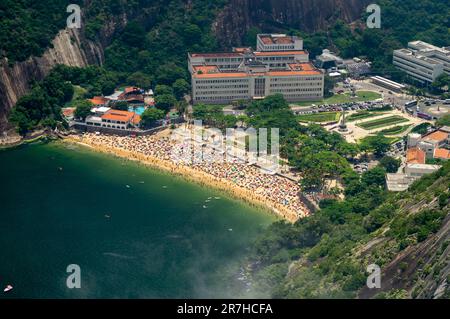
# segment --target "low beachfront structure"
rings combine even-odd
[[[116,110],[108,110],[102,115],[94,115],[86,117],[86,125],[96,126],[105,128],[109,128],[122,130],[126,130],[133,127],[139,127],[140,120],[141,120],[140,116],[133,112],[124,111]]]

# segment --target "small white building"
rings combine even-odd
[[[417,179],[418,179],[427,174],[431,174],[440,169],[440,165],[419,164],[407,164],[405,168],[405,174],[410,177]]]
[[[417,133],[411,133],[408,135],[407,142],[407,146],[408,148],[412,148],[417,146],[421,139],[421,135]]]

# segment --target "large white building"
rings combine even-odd
[[[450,47],[440,48],[422,41],[414,41],[408,43],[408,48],[399,49],[394,51],[393,60],[393,64],[398,68],[403,70],[409,75],[420,82],[425,83],[431,83],[435,81],[437,77],[444,73],[450,74]]]
[[[263,98],[268,95],[280,93],[289,101],[317,100],[323,98],[324,74],[313,66],[309,61],[309,54],[305,51],[300,49],[303,45],[301,40],[295,37],[289,37],[285,35],[257,35],[259,51],[253,51],[249,48],[235,48],[233,52],[221,53],[188,53],[189,69],[191,73],[193,103],[228,103],[239,100],[245,100]],[[272,43],[264,41],[267,37],[279,40]],[[276,47],[278,51],[272,50]],[[272,46],[276,44],[280,46]]]

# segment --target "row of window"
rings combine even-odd
[[[238,62],[242,61],[242,58],[207,58],[206,57],[205,62],[209,63],[224,62]]]
[[[248,88],[248,84],[243,84],[239,85],[211,85],[207,86],[207,85],[196,86],[195,88],[196,90],[207,89],[225,89],[242,88]]]
[[[278,93],[295,92],[322,92],[322,88],[295,88],[293,89],[270,89],[271,93]]]
[[[203,96],[197,97],[194,99],[197,101],[220,101],[245,99],[248,98],[248,95],[244,96],[234,95],[228,95],[226,96],[213,96],[207,97]]]
[[[265,49],[278,50],[294,50],[295,48],[296,47],[292,44],[290,45],[264,45]]]
[[[248,89],[246,90],[227,90],[226,92],[222,91],[197,91],[196,90],[195,95],[208,95],[225,94],[248,94]]]
[[[270,87],[296,87],[315,86],[322,86],[322,82],[296,82],[292,83],[282,83],[270,84]]]
[[[271,78],[270,81],[273,82],[291,82],[304,81],[302,82],[309,81],[322,81],[323,78],[320,76],[316,76],[318,77],[279,77]]]
[[[196,85],[200,84],[204,84],[221,83],[248,83],[249,81],[249,79],[220,79],[216,80],[196,80],[195,83]]]
[[[408,65],[399,61],[394,61],[393,64],[403,69],[414,76],[422,78],[426,80],[432,81],[432,72],[428,72],[420,68]]]
[[[87,125],[91,125],[101,127],[117,129],[126,129],[126,126],[113,125],[109,124],[103,124],[90,122],[86,122]]]

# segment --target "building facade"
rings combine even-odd
[[[286,51],[303,50],[303,39],[295,36],[288,36],[285,34],[257,34],[257,51]]]
[[[275,39],[279,36],[279,39],[283,38],[283,46],[273,46],[267,43],[268,47],[257,44],[257,48],[269,51],[253,51],[249,48],[235,48],[233,52],[225,53],[189,53],[189,70],[191,72],[192,88],[193,103],[222,104],[240,100],[259,99],[272,94],[280,93],[289,101],[319,100],[323,98],[324,74],[313,66],[309,61],[309,54],[303,50],[291,50],[291,48],[302,49],[302,41],[294,37],[276,35]],[[269,35],[258,35],[258,44],[264,39]],[[287,38],[292,40],[289,46]],[[280,51],[272,51],[276,47]]]
[[[400,50],[394,50],[393,59],[393,64],[421,83],[433,83],[441,74],[445,73],[450,74],[450,48],[440,48],[422,41],[414,41],[408,43],[408,48],[398,49]]]

